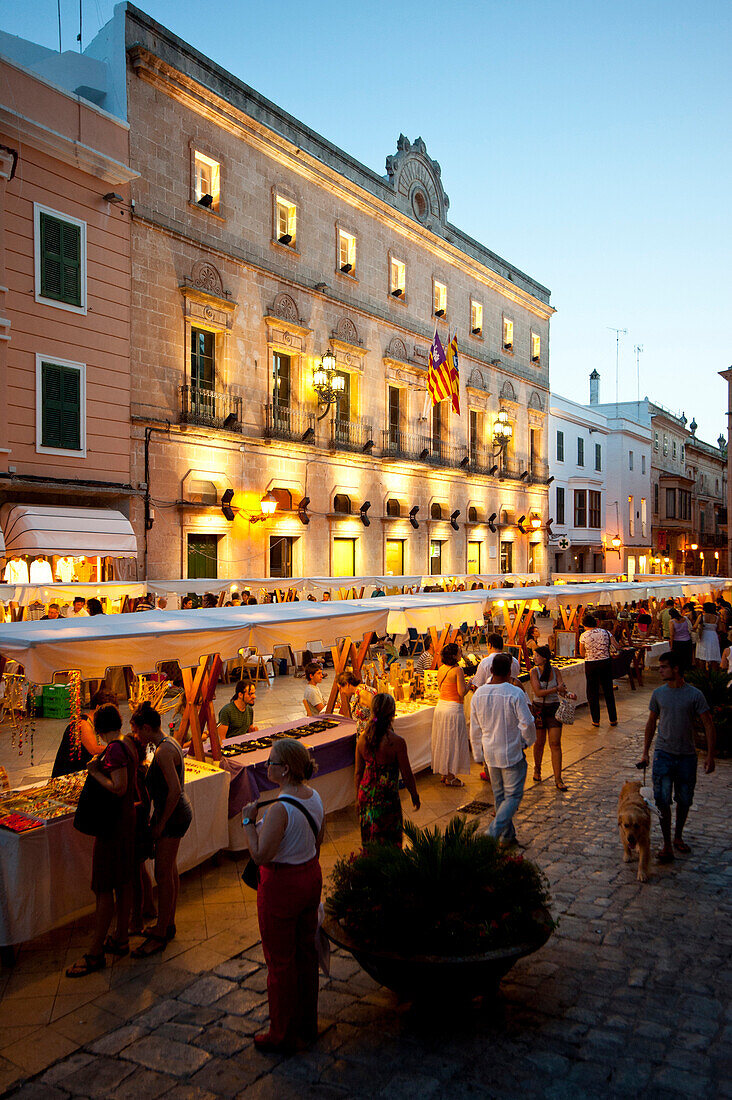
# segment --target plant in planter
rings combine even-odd
[[[716,669],[707,670],[699,668],[695,668],[688,671],[685,675],[686,682],[698,688],[703,693],[711,711],[717,734],[716,755],[722,757],[732,756],[732,679],[729,673]],[[706,748],[706,738],[699,723],[696,740],[700,748]]]
[[[376,845],[337,863],[332,873],[325,929],[330,938],[351,951],[366,971],[388,987],[407,994],[457,992],[473,994],[492,990],[517,959],[543,946],[554,928],[545,878],[533,863],[503,850],[493,838],[478,833],[478,824],[456,815],[444,829],[420,829],[407,820],[403,828],[412,846],[404,849]]]

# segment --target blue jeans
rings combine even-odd
[[[670,808],[673,796],[678,806],[688,810],[693,802],[697,771],[697,754],[674,754],[657,749],[654,755],[652,772],[654,799],[659,810]]]
[[[515,839],[516,835],[513,823],[513,818],[518,809],[523,793],[528,767],[525,756],[518,763],[508,768],[500,768],[488,767],[489,774],[495,802],[496,815],[487,832],[495,838],[502,838],[510,841]]]

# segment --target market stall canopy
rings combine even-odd
[[[80,596],[87,600],[93,597],[120,600],[126,596],[137,598],[146,594],[148,590],[144,582],[110,581],[112,582],[86,583],[72,582],[47,585],[32,584],[24,585],[0,584],[0,602],[14,602],[21,606],[27,606],[35,601],[46,604],[52,601],[71,603],[75,597]]]
[[[52,555],[71,555],[77,557],[131,557],[137,554],[136,538],[129,520],[119,512],[107,509],[76,508],[48,505],[3,504],[0,508],[0,524],[3,530],[7,556],[43,554]]]
[[[484,619],[484,609],[488,593],[484,590],[475,590],[470,592],[424,593],[409,595],[391,595],[378,600],[379,609],[386,608],[388,612],[387,631],[391,634],[402,635],[413,629],[423,634],[433,627],[440,629],[448,625],[458,627],[464,623],[473,624]],[[350,602],[359,604],[365,608],[373,606],[373,601],[360,600]]]
[[[316,639],[329,646],[344,635],[359,639],[369,630],[386,633],[388,609],[380,607],[381,601],[370,601],[367,609],[357,601],[335,601],[328,603],[288,603],[236,608],[218,608],[195,611],[152,611],[134,614],[87,617],[0,625],[0,654],[22,663],[29,681],[49,684],[56,673],[79,668],[84,678],[101,678],[108,667],[129,666],[137,673],[151,672],[160,661],[178,661],[183,668],[197,666],[202,655],[218,653],[223,660],[235,659],[242,648],[254,644],[266,652],[275,644],[288,644],[300,650]]]
[[[511,573],[507,574],[446,574],[435,576],[422,574],[412,575],[383,575],[326,577],[260,578],[209,578],[157,580],[148,579],[146,590],[157,595],[179,595],[230,592],[249,590],[253,592],[262,591],[286,590],[324,592],[339,588],[398,588],[457,583],[510,584],[533,583],[539,580],[538,574]]]
[[[595,583],[603,581],[614,582],[621,582],[623,578],[623,573],[552,573],[552,582],[555,584],[580,584]]]

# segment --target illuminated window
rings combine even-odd
[[[338,230],[338,263],[340,271],[351,276],[355,276],[356,270],[356,237],[342,230]]]
[[[196,151],[194,155],[194,201],[200,206],[215,212],[219,210],[220,200],[220,163],[200,152]]]
[[[406,267],[405,263],[395,258],[391,258],[390,263],[390,294],[396,298],[404,298],[406,289]]]
[[[666,456],[668,455],[668,437],[664,432],[663,439],[663,455]]]
[[[531,334],[531,361],[534,363],[539,363],[541,356],[541,339],[539,335],[533,332]]]
[[[483,329],[483,307],[481,303],[471,300],[470,315],[471,313],[471,333],[476,336],[482,335]]]
[[[433,311],[435,316],[440,317],[444,317],[446,313],[447,303],[447,287],[436,280],[433,283]]]
[[[634,453],[631,449],[628,454],[629,468],[631,472],[634,468]]]
[[[503,322],[503,349],[509,351],[513,351],[514,339],[514,326],[513,321],[504,317]]]
[[[659,434],[656,430],[656,432],[654,432],[654,451],[658,453],[659,447]]]
[[[292,248],[296,248],[297,216],[297,208],[295,204],[277,195],[276,202],[276,238],[279,243]]]

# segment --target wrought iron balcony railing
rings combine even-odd
[[[330,424],[330,448],[334,450],[370,453],[374,445],[374,441],[372,425],[369,421],[361,420],[347,420],[333,419]]]
[[[183,385],[180,389],[181,404],[180,409],[181,422],[242,433],[243,402],[241,397],[195,386]]]
[[[430,465],[459,468],[466,465],[467,451],[465,447],[455,446],[429,436],[392,429],[385,429],[382,434],[382,457],[415,460]]]
[[[264,405],[265,417],[265,437],[314,444],[316,435],[315,428],[315,414],[280,405],[275,402],[269,402]]]

